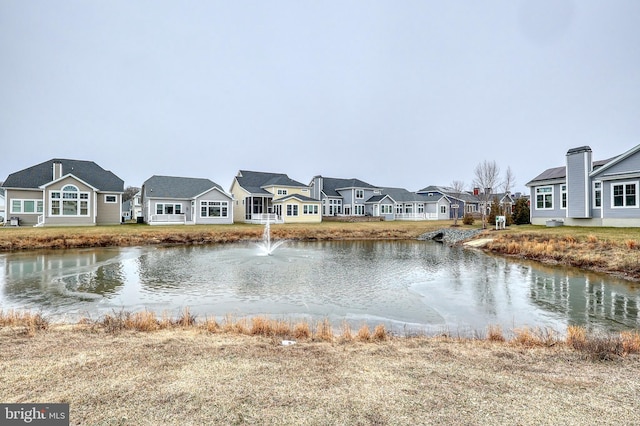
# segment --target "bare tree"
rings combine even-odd
[[[474,182],[474,186],[478,187],[481,191],[479,195],[481,201],[482,221],[483,229],[486,229],[487,225],[486,221],[487,215],[487,208],[494,189],[500,186],[499,178],[500,170],[495,161],[490,161],[484,160],[483,162],[477,165],[474,171],[475,177]]]
[[[511,166],[508,166],[502,183],[503,192],[506,194],[510,194],[512,188],[515,184],[515,176],[512,171],[510,167]],[[506,214],[507,213],[506,209],[506,205],[502,205],[502,214]]]
[[[132,199],[135,195],[136,193],[140,191],[140,187],[129,186],[124,190],[123,197],[123,202]]]
[[[515,183],[515,176],[510,166],[508,166],[506,171],[505,172],[504,178],[501,184],[504,193],[510,192]]]
[[[460,195],[464,189],[465,185],[463,181],[454,180],[451,184],[451,187],[454,193],[460,196]],[[457,202],[453,204],[452,208],[454,215],[454,226],[457,226],[459,207],[459,202]]]

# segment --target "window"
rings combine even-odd
[[[277,192],[278,195],[287,195],[288,193],[287,189],[278,189]]]
[[[596,208],[601,208],[602,206],[602,183],[600,182],[594,182],[593,187],[593,207]]]
[[[287,204],[287,216],[298,216],[298,205],[294,204]]]
[[[317,215],[318,213],[318,206],[316,205],[303,205],[303,214],[308,215]]]
[[[628,183],[612,184],[612,208],[638,207],[637,201],[638,183],[636,182],[626,182]]]
[[[43,200],[32,200],[16,199],[12,199],[11,206],[11,213],[43,213]]]
[[[392,214],[393,212],[393,205],[381,205],[381,213],[384,214]]]
[[[180,204],[157,203],[156,206],[156,214],[181,214],[182,205]]]
[[[115,195],[105,195],[105,203],[116,203],[117,201],[117,196]]]
[[[440,208],[440,213],[442,214],[446,214],[447,212],[447,206],[445,205],[441,205]]]
[[[477,211],[477,206],[474,204],[467,204],[466,207],[466,211],[469,213],[473,213]]]
[[[342,213],[342,200],[336,199],[330,199],[329,202],[329,215],[331,216]]]
[[[89,216],[89,192],[80,192],[76,186],[72,185],[65,185],[61,191],[54,191],[50,192],[50,215],[55,216]]]
[[[365,209],[364,205],[355,205],[354,208],[354,215],[361,215],[361,216],[365,214]]]
[[[536,209],[544,210],[545,209],[553,209],[553,186],[546,186],[544,187],[536,187]]]
[[[209,217],[228,217],[228,202],[224,201],[200,201],[200,217],[204,218]]]
[[[360,189],[356,189],[355,192],[355,198],[358,199],[363,199],[364,197],[364,190]]]
[[[561,185],[561,191],[560,189],[561,195],[561,207],[562,209],[566,209],[567,207],[567,185]]]
[[[424,213],[424,204],[418,204],[417,207],[417,213],[422,214]]]

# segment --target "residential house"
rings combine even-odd
[[[230,191],[234,199],[234,220],[238,222],[253,223],[264,223],[268,221],[274,223],[314,223],[321,222],[320,201],[310,197],[310,187],[290,178],[286,174],[240,170],[232,183]]]
[[[479,188],[474,188],[473,191],[457,191],[452,188],[443,186],[431,185],[416,192],[428,196],[438,196],[445,195],[451,202],[450,219],[454,219],[456,215],[460,219],[466,214],[477,216],[482,214],[482,209],[486,207],[486,213],[489,215],[493,202],[497,199],[505,214],[511,214],[513,204],[515,202],[511,192],[497,193],[490,192],[485,205],[483,193]]]
[[[464,191],[457,191],[452,188],[444,186],[430,185],[416,192],[429,198],[434,197],[439,198],[445,195],[450,202],[449,219],[455,219],[455,216],[461,218],[468,213],[474,215],[481,213],[480,207],[481,201],[479,197],[478,198],[479,193],[476,189],[474,192]]]
[[[622,154],[611,159],[592,161],[592,148],[585,146],[569,149],[566,154],[565,165],[548,169],[525,184],[531,190],[531,202],[530,211],[532,224],[556,224],[560,222],[574,226],[594,226],[633,227],[640,226],[640,144]]]
[[[123,202],[123,220],[127,221],[132,219],[135,220],[139,219],[142,220],[141,192],[139,191],[129,200]]]
[[[311,197],[322,202],[322,216],[358,216],[373,215],[372,205],[367,205],[367,200],[376,195],[382,195],[382,188],[374,186],[358,179],[353,178],[349,179],[315,176],[309,186],[311,190]]]
[[[424,195],[409,191],[403,188],[382,188],[380,195],[375,195],[368,199],[366,203],[370,206],[373,217],[381,217],[385,220],[445,220],[450,218],[449,214],[451,202],[445,195]]]
[[[155,175],[145,181],[140,191],[141,195],[142,215],[144,222],[151,225],[180,224],[233,224],[233,207],[232,196],[224,191],[220,185],[206,178],[196,178],[165,176]]]
[[[132,200],[127,200],[122,203],[122,218],[123,222],[129,221],[131,219],[132,215]]]
[[[0,223],[4,223],[5,213],[5,192],[3,188],[0,188]]]
[[[90,226],[94,225],[117,224],[121,223],[121,200],[124,189],[124,181],[111,172],[106,170],[91,161],[64,159],[52,159],[31,167],[10,174],[2,185],[5,190],[6,210],[5,222],[12,218],[21,225],[41,226],[80,225]]]

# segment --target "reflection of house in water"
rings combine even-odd
[[[4,257],[4,265],[0,269],[3,273],[0,279],[3,300],[9,300],[27,305],[33,303],[55,305],[65,299],[92,298],[99,297],[113,292],[124,283],[121,267],[121,263],[112,261],[119,253],[114,250],[81,250],[63,253],[17,254]]]
[[[576,325],[585,326],[596,323],[619,324],[621,328],[638,327],[640,323],[639,309],[640,305],[640,293],[629,283],[608,278],[606,283],[603,277],[590,274],[573,276],[561,271],[549,270],[549,277],[534,277],[530,290],[532,301],[537,305],[545,309],[555,312],[560,312],[567,316],[570,325]]]

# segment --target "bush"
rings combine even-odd
[[[530,223],[530,210],[529,206],[528,201],[525,197],[522,197],[517,199],[512,211],[512,217],[513,223],[517,225],[526,224]]]
[[[475,220],[473,216],[471,214],[467,213],[466,213],[463,218],[463,224],[466,225],[473,225]]]

